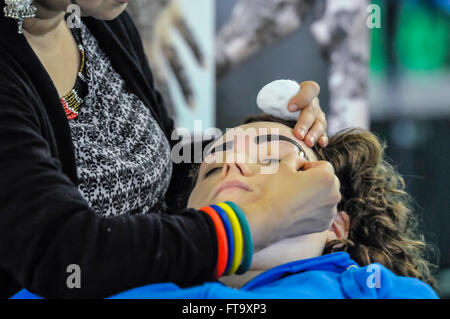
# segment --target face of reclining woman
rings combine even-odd
[[[294,136],[291,129],[282,124],[267,122],[258,122],[240,126],[229,131],[220,139],[214,143],[200,167],[196,184],[189,200],[189,207],[199,208],[204,206],[227,200],[234,201],[238,206],[254,201],[264,195],[265,191],[270,191],[270,186],[266,182],[270,174],[276,174],[279,161],[289,154],[295,154],[299,157],[304,157],[309,161],[316,161],[317,157],[312,150]]]
[[[317,157],[313,150],[308,147],[294,136],[291,128],[280,123],[268,122],[256,122],[240,126],[229,131],[220,139],[214,143],[205,159],[200,167],[195,187],[189,199],[188,207],[198,208],[224,201],[232,201],[239,205],[245,205],[261,198],[271,191],[271,186],[267,181],[270,174],[276,174],[279,161],[289,154],[295,154],[299,157],[304,157],[307,161],[317,161]],[[320,256],[326,243],[336,237],[333,227],[342,226],[343,221],[339,214],[330,230],[288,239],[270,246],[262,251],[255,254],[252,269],[267,269],[281,263],[302,259]],[[291,174],[302,174],[294,172]]]

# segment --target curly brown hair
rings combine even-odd
[[[317,146],[313,148],[319,160],[324,160],[331,163],[340,182],[342,199],[338,206],[338,211],[344,211],[350,216],[350,227],[348,239],[335,240],[327,244],[324,250],[324,254],[340,251],[347,251],[352,259],[362,266],[377,262],[392,270],[397,275],[417,278],[436,288],[436,282],[433,275],[436,266],[427,259],[435,248],[425,243],[424,237],[420,230],[419,216],[411,209],[411,198],[405,190],[405,183],[403,178],[385,158],[386,144],[369,131],[361,129],[350,129],[341,132],[330,138],[328,146],[323,148]],[[292,121],[287,121],[266,114],[248,118],[243,124],[258,122],[277,122],[293,128],[296,123]]]

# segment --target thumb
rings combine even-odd
[[[301,82],[301,88],[298,94],[291,99],[289,103],[289,111],[294,112],[300,110],[306,107],[319,95],[320,91],[320,86],[315,82],[311,81]]]
[[[280,163],[280,169],[285,169],[289,171],[296,172],[297,172],[305,165],[306,161],[306,159],[301,157],[297,154],[295,153],[291,153],[293,154],[289,154],[282,159]]]

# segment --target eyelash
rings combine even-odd
[[[210,176],[212,174],[217,171],[220,171],[221,169],[221,167],[216,167],[210,170],[206,173],[205,172],[204,178],[206,178]]]
[[[216,168],[213,168],[206,173],[205,172],[204,178],[206,178],[210,176],[212,174],[217,171],[219,171],[223,168],[219,167],[214,167]],[[279,159],[271,158],[262,161],[263,164],[272,164],[273,161],[277,161],[275,162],[279,163],[282,161]],[[298,171],[302,171],[301,169]]]
[[[263,159],[262,164],[272,164],[273,161],[277,161],[275,162],[279,163],[282,161],[279,159],[271,158],[269,159],[264,160]]]

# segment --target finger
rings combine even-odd
[[[326,133],[320,137],[319,140],[319,145],[324,148],[329,145],[329,140],[327,135]]]
[[[327,123],[325,114],[322,110],[314,126],[318,124],[316,123],[319,122],[322,124],[323,132],[317,132],[317,135],[314,136],[316,141],[318,136],[318,142],[321,147],[325,147],[327,146],[329,142],[327,134]],[[305,138],[308,139],[308,137]]]
[[[303,165],[302,169],[305,170],[309,170],[317,168],[320,168],[328,170],[332,173],[334,174],[334,169],[330,162],[326,161],[317,161],[313,162],[307,162]]]
[[[312,148],[318,142],[319,138],[320,137],[324,134],[326,129],[324,126],[323,122],[319,119],[317,119],[314,123],[314,124],[307,134],[304,140],[304,141],[307,146]]]
[[[303,168],[306,162],[306,159],[301,157],[297,154],[295,153],[291,153],[293,154],[289,154],[282,159],[280,163],[280,168],[284,167],[290,171],[294,171],[296,172]]]
[[[308,105],[301,113],[298,121],[294,128],[294,135],[301,140],[303,140],[309,130],[317,119],[321,112],[318,100],[317,98],[314,98],[311,104]]]
[[[288,105],[291,112],[293,112],[304,109],[306,107],[312,102],[314,98],[318,97],[320,90],[320,86],[315,82],[311,81],[307,81],[300,84],[301,88],[299,94],[292,98]]]
[[[318,162],[308,162],[303,166],[305,177],[309,176],[311,178],[310,187],[313,187],[313,183],[327,190],[324,203],[331,206],[336,205],[340,202],[341,198],[340,189],[340,182],[338,178],[335,174],[335,171],[333,167],[330,162],[324,161]]]

